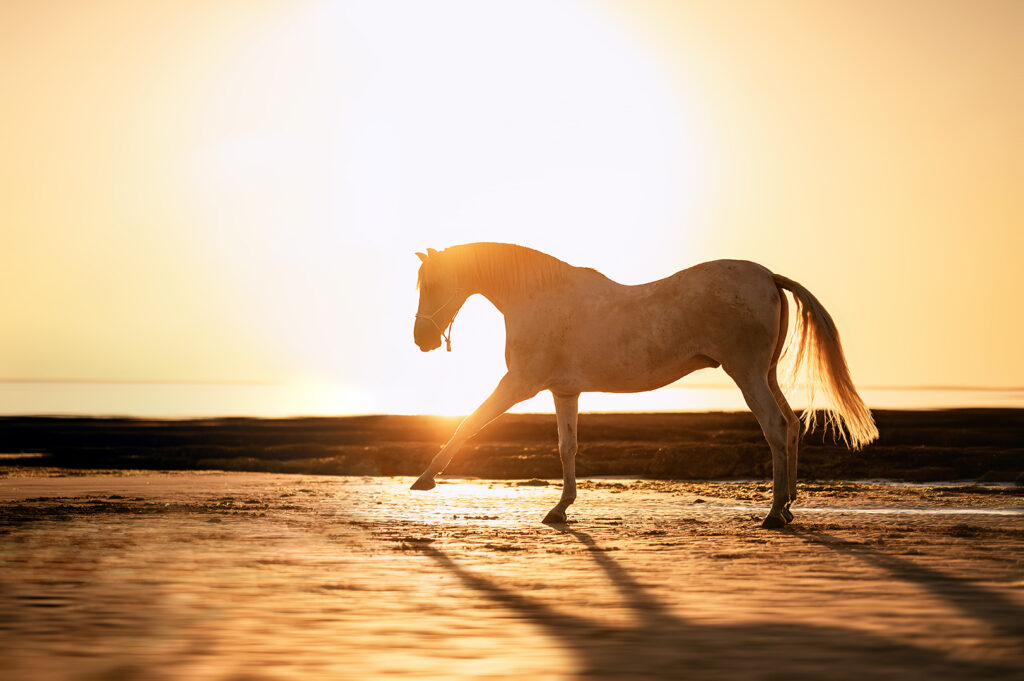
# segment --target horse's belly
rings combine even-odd
[[[510,367],[542,385],[564,392],[639,392],[659,388],[701,368],[716,367],[740,357],[762,354],[767,362],[777,342],[780,296],[769,271],[751,263],[724,261],[697,266],[659,282],[633,287],[619,287],[550,301],[547,308],[532,311],[526,322],[512,323],[508,334]]]
[[[620,357],[617,361],[599,360],[592,363],[588,362],[578,365],[573,376],[566,376],[554,387],[565,392],[644,392],[666,386],[699,369],[716,367],[720,364],[710,357],[699,355],[684,357],[676,356],[656,363],[638,358]]]

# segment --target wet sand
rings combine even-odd
[[[426,494],[407,491],[410,478],[200,472],[41,476],[26,468],[0,480],[0,655],[5,679],[497,679],[705,679],[1024,678],[1024,510],[1019,489],[1009,485],[912,485],[821,482],[802,485],[794,524],[778,532],[758,528],[770,494],[766,483],[683,482],[604,478],[584,480],[568,526],[550,527],[538,522],[558,497],[558,481],[448,479]]]

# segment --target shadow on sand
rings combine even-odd
[[[826,547],[841,554],[862,560],[889,573],[894,578],[911,583],[959,611],[967,617],[987,624],[997,634],[1017,639],[1024,650],[1024,610],[1002,594],[921,564],[882,552],[860,543],[847,541],[823,532],[793,528],[792,534],[807,541]]]
[[[814,626],[782,619],[774,624],[711,624],[689,621],[660,602],[586,533],[553,526],[581,542],[593,561],[620,593],[632,618],[627,627],[587,619],[573,603],[571,594],[564,594],[565,606],[557,609],[504,587],[464,569],[450,555],[429,545],[421,549],[468,587],[539,628],[569,651],[578,663],[575,678],[668,679],[815,679],[842,679],[907,678],[936,679],[1024,678],[1024,669],[955,659],[937,649],[920,647],[851,629]],[[969,616],[985,622],[999,635],[1021,639],[1024,612],[1001,595],[926,567],[821,533],[810,531],[790,531],[793,536],[887,570],[893,578],[910,581]]]

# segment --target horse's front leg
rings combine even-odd
[[[494,392],[471,414],[462,421],[451,438],[443,447],[411,487],[412,490],[429,490],[435,486],[433,478],[444,470],[460,447],[488,423],[514,405],[535,395],[539,390],[530,386],[509,373],[502,378]]]
[[[562,465],[563,477],[563,487],[561,497],[557,505],[548,513],[542,522],[556,524],[565,523],[567,519],[566,511],[576,498],[575,457],[578,449],[577,438],[578,402],[579,394],[566,395],[553,392],[557,418],[559,441],[559,453]]]

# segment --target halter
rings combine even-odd
[[[451,353],[451,342],[450,335],[455,316],[453,316],[447,327],[447,332],[438,325],[434,318],[437,315],[442,311],[458,296],[460,292],[466,292],[465,288],[456,288],[453,293],[446,302],[441,305],[434,313],[428,315],[416,313],[415,318],[421,318],[430,321],[440,333],[446,343],[446,351]]]

